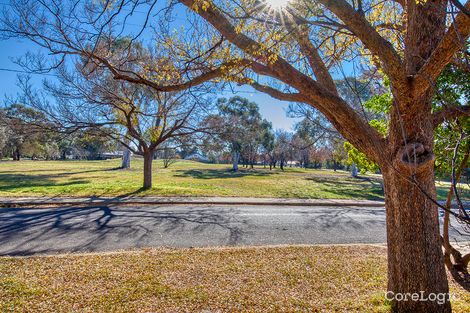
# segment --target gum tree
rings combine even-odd
[[[217,112],[207,117],[203,124],[213,129],[213,133],[205,138],[205,145],[212,145],[216,147],[220,145],[225,146],[232,156],[232,170],[237,172],[240,160],[243,159],[245,166],[251,165],[253,168],[260,147],[267,133],[271,131],[271,123],[262,118],[257,104],[239,96],[234,96],[229,99],[223,98],[218,99],[217,104]]]
[[[320,0],[265,1],[247,0],[224,1],[194,0],[173,0],[170,4],[147,0],[117,1],[14,1],[3,19],[3,32],[6,36],[26,38],[56,56],[49,68],[61,63],[67,57],[82,56],[107,69],[115,79],[148,86],[158,91],[177,91],[220,80],[246,84],[277,99],[308,104],[322,113],[342,136],[381,168],[384,180],[387,222],[388,262],[388,289],[395,293],[445,293],[449,291],[440,244],[434,173],[433,130],[448,117],[469,114],[469,106],[446,106],[433,113],[431,102],[437,77],[460,49],[467,49],[466,41],[470,32],[470,2],[435,0],[406,1]],[[393,100],[388,119],[388,132],[384,135],[371,126],[360,112],[351,107],[339,92],[333,78],[336,72],[347,70],[356,59],[389,80]],[[112,44],[105,39],[124,33],[127,16],[138,10],[144,11],[141,34],[152,21],[155,34],[147,39],[160,54],[173,58],[172,66],[160,66],[158,73],[144,63],[130,71],[125,68],[126,57],[113,58]],[[450,302],[442,304],[435,301],[393,301],[393,310],[397,312],[451,312]],[[179,76],[163,83],[158,77],[176,72]],[[38,69],[44,68],[43,62],[23,62]],[[174,17],[188,21],[183,25],[176,25]]]
[[[282,100],[307,103],[321,111],[342,136],[379,165],[383,172],[387,214],[388,269],[388,289],[395,293],[448,293],[448,286],[440,244],[434,172],[433,133],[436,126],[449,116],[469,113],[468,107],[448,107],[433,113],[431,109],[434,82],[459,49],[463,47],[470,31],[470,17],[462,12],[447,18],[448,1],[393,1],[377,3],[320,0],[316,2],[300,2],[299,7],[306,6],[306,11],[296,10],[295,3],[274,13],[274,19],[265,19],[261,10],[235,8],[223,3],[191,0],[181,0],[216,29],[239,51],[250,70],[260,75],[268,76],[288,87],[281,90],[254,80],[248,81],[254,88]],[[341,53],[338,49],[351,49],[352,44],[362,51],[355,56],[368,55],[390,80],[393,102],[389,118],[389,131],[384,137],[370,125],[339,96],[330,69],[330,59]],[[440,304],[434,301],[393,301],[393,310],[399,312],[450,312],[450,303]],[[374,22],[377,8],[396,17],[390,21],[386,16]],[[331,36],[323,39],[318,24],[333,28]],[[273,29],[269,38],[257,31],[260,26]],[[280,44],[270,47],[268,43],[287,36],[284,46]],[[324,47],[333,37],[339,47],[332,50]],[[307,68],[297,65],[304,58]],[[280,26],[271,27],[269,21]],[[464,7],[470,9],[470,2]],[[283,48],[289,51],[283,54]]]
[[[84,129],[94,133],[105,140],[120,144],[128,150],[143,158],[143,189],[148,189],[152,187],[153,161],[158,152],[173,149],[199,132],[204,132],[209,129],[200,123],[204,115],[201,106],[208,107],[203,98],[196,98],[186,92],[159,92],[149,87],[120,80],[115,80],[105,73],[93,71],[91,75],[87,70],[75,71],[68,71],[61,67],[55,71],[57,77],[56,81],[44,81],[44,93],[32,89],[27,81],[20,84],[23,91],[25,103],[34,108],[48,120],[62,133],[77,133]]]

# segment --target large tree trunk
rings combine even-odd
[[[150,189],[152,186],[152,169],[153,155],[153,151],[148,151],[143,155],[144,159],[144,166],[143,175],[144,173],[143,188],[146,189]]]
[[[424,292],[425,297],[432,292],[445,294],[449,292],[440,241],[437,206],[417,187],[406,179],[407,173],[401,173],[389,168],[384,174],[386,201],[388,256],[388,290],[395,294],[418,293]],[[450,303],[440,304],[435,301],[393,301],[393,312],[450,312]],[[431,166],[416,177],[417,181],[428,194],[435,197],[434,177],[433,167]]]
[[[430,102],[420,102],[421,106],[401,105],[402,112],[397,111],[398,103],[391,108],[391,116],[388,157],[385,155],[381,165],[384,181],[387,223],[388,263],[388,290],[396,295],[417,294],[429,299],[425,301],[413,300],[410,295],[407,301],[392,301],[393,312],[434,312],[452,312],[448,296],[449,291],[443,256],[439,231],[438,209],[435,203],[436,195],[434,172],[433,135],[432,121],[430,117]],[[438,295],[438,299],[430,300],[431,294]],[[414,108],[409,111],[404,111],[408,108]]]
[[[435,202],[436,196],[434,172],[433,136],[434,128],[431,116],[431,92],[421,95],[414,93],[413,88],[399,90],[397,85],[391,85],[395,101],[391,107],[388,148],[389,156],[385,156],[381,168],[383,173],[387,216],[388,268],[388,290],[396,294],[422,294],[427,301],[415,300],[409,297],[407,301],[392,301],[393,312],[429,313],[452,312],[448,294],[449,290],[439,232],[438,208]],[[440,41],[445,30],[445,1],[407,1],[407,30],[405,38],[405,71],[408,78],[417,74]],[[430,295],[437,295],[437,299],[432,300]]]

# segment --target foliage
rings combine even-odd
[[[0,129],[0,155],[13,157],[12,158],[18,160],[22,157],[50,159],[59,158],[58,147],[55,141],[56,137],[52,130],[52,126],[47,120],[42,112],[18,103],[14,103],[0,110],[0,121],[3,125]]]
[[[268,121],[262,118],[257,104],[239,96],[236,96],[229,99],[222,98],[218,100],[217,106],[219,110],[217,114],[209,116],[203,123],[215,129],[215,135],[209,135],[204,140],[203,147],[205,154],[214,159],[220,158],[224,150],[233,154],[241,156],[243,161],[247,164],[253,165],[257,162],[257,158],[261,148],[270,145],[271,135],[272,130],[271,125]]]
[[[344,147],[347,153],[348,158],[346,162],[349,165],[356,164],[362,174],[364,174],[368,171],[373,173],[377,171],[379,168],[376,164],[370,161],[365,154],[361,152],[351,144],[348,142],[344,142]]]
[[[10,157],[16,160],[23,158],[40,159],[50,160],[69,157],[79,159],[98,159],[102,157],[103,152],[108,152],[116,150],[116,145],[111,141],[103,137],[95,130],[78,130],[70,134],[62,134],[56,131],[55,127],[40,110],[20,104],[13,104],[1,110],[0,111],[0,118],[4,126],[0,127],[0,154],[4,157]]]
[[[382,93],[384,94],[374,95],[371,98],[364,102],[364,107],[369,110],[375,113],[380,114],[388,114],[390,110],[392,103],[393,99],[391,94],[389,93]]]
[[[393,99],[390,93],[383,93],[385,94],[371,96],[371,98],[364,102],[364,108],[373,113],[377,118],[369,120],[369,124],[377,130],[381,134],[384,136],[388,133],[388,122],[384,116],[388,113],[392,104]],[[361,152],[351,144],[345,141],[344,146],[348,156],[347,163],[349,165],[356,164],[362,174],[368,171],[373,172],[373,173],[379,170],[378,165],[371,161],[365,154]],[[381,119],[380,116],[383,116]]]
[[[436,85],[437,89],[433,104],[435,110],[447,105],[463,105],[469,103],[470,99],[470,77],[468,69],[452,64],[447,66],[438,78]]]
[[[449,177],[452,169],[452,160],[457,143],[460,141],[459,149],[457,152],[456,164],[460,164],[470,141],[470,119],[463,117],[459,119],[449,119],[435,128],[435,150],[437,174],[443,177]],[[455,106],[468,105],[470,102],[470,76],[467,70],[455,65],[448,65],[437,81],[437,92],[434,98],[433,105],[433,110],[437,111],[449,106]]]

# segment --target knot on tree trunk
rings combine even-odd
[[[407,144],[400,149],[397,154],[396,158],[399,168],[412,174],[421,172],[427,169],[434,166],[435,157],[431,150],[430,146],[426,146],[419,142],[413,142]]]

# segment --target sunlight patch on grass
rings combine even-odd
[[[167,169],[163,168],[161,161],[155,161],[153,176],[154,188],[145,191],[141,191],[143,161],[134,157],[131,170],[119,170],[120,160],[89,161],[0,161],[0,196],[107,196],[130,195],[155,196],[229,196],[319,199],[356,199],[383,200],[383,194],[380,175],[365,175],[357,179],[351,178],[348,172],[340,171],[292,168],[270,170],[257,165],[254,170],[241,168],[237,173],[230,171],[230,164],[208,164],[190,161],[179,161]],[[444,198],[449,184],[441,183],[438,187],[440,198]]]

